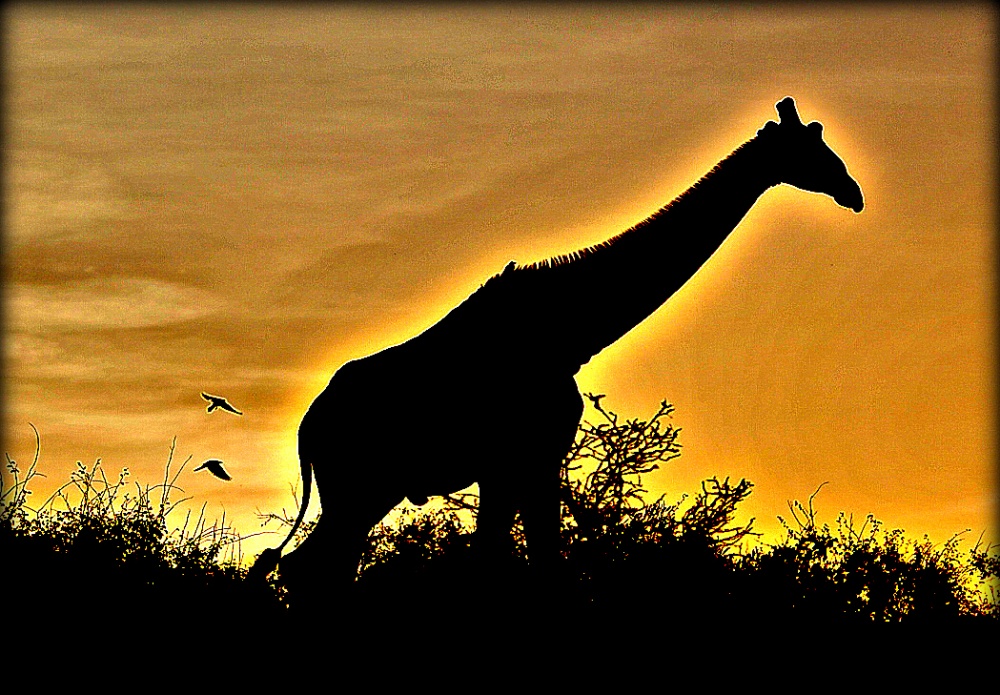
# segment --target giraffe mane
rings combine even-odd
[[[574,251],[533,262],[527,265],[518,265],[517,270],[537,270],[552,268],[582,260],[599,251],[610,247],[623,237],[632,233],[638,231],[667,214],[678,204],[696,192],[705,181],[714,175],[733,157],[753,142],[757,141],[759,137],[755,137],[739,146],[687,189],[676,197],[670,202],[639,222],[625,230],[601,242]]]

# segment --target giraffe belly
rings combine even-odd
[[[436,435],[424,440],[431,444],[420,461],[402,475],[408,484],[406,495],[415,504],[431,496],[454,493],[482,481],[484,477],[521,479],[533,475],[533,468],[558,466],[572,441],[582,412],[582,400],[572,378],[548,385],[537,379],[523,381],[508,379],[492,383],[488,398],[481,398],[479,388],[471,388],[468,382],[450,384],[448,389],[442,389],[435,408],[424,411],[428,418],[418,418],[407,436],[415,441],[432,427]]]
[[[385,486],[419,505],[429,497],[457,492],[481,481],[484,475],[521,477],[527,472],[523,467],[536,465],[540,450],[557,465],[567,448],[582,412],[582,401],[572,376],[554,376],[551,372],[473,360],[466,355],[443,355],[402,345],[345,365],[336,373],[325,391],[316,399],[307,415],[313,431],[324,429],[342,443],[347,456],[336,464],[342,481],[356,489],[371,485]]]

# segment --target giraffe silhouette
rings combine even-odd
[[[513,520],[519,510],[524,523],[529,564],[546,573],[558,563],[560,463],[574,440],[584,403],[573,377],[583,365],[654,312],[704,264],[766,191],[780,183],[830,196],[840,205],[859,213],[865,207],[861,190],[840,158],[824,143],[820,122],[802,124],[791,96],[776,103],[780,122],[771,121],[679,197],[632,228],[598,245],[523,267],[512,262],[431,328],[406,342],[343,365],[307,410],[298,430],[303,497],[296,522],[281,546],[263,552],[254,568],[259,573],[272,569],[301,522],[310,498],[312,477],[324,495],[323,513],[309,538],[280,561],[281,576],[294,596],[319,598],[354,580],[370,529],[405,497],[416,504],[479,483],[480,499],[475,535],[482,557],[500,557],[510,549]]]

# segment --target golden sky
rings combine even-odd
[[[817,120],[864,190],[867,208],[858,216],[825,198],[785,187],[768,192],[709,263],[655,315],[583,368],[577,382],[625,417],[649,417],[663,398],[673,403],[684,454],[651,477],[650,487],[674,499],[711,475],[750,478],[757,486],[742,512],[773,538],[788,500],[803,499],[828,480],[817,500],[821,520],[832,522],[841,510],[942,542],[967,527],[998,542],[994,437],[995,15],[989,4],[897,5],[497,5],[366,6],[58,5],[5,6],[4,450],[21,463],[32,458],[35,424],[43,441],[36,501],[67,478],[76,461],[102,460],[110,476],[127,465],[135,481],[158,483],[174,435],[179,459],[194,457],[178,483],[194,505],[250,534],[258,528],[255,511],[294,510],[290,487],[299,483],[294,434],[304,410],[340,364],[404,340],[432,324],[512,259],[525,263],[598,242],[635,223],[675,197],[775,115],[774,102],[793,95],[804,120]],[[206,414],[201,390],[226,396],[246,415]],[[234,479],[230,484],[190,470],[206,458],[222,458]],[[275,543],[273,537],[247,541],[244,553]]]

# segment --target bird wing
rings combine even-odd
[[[219,478],[223,480],[227,481],[231,480],[231,476],[223,468],[220,461],[220,464],[216,466],[210,467],[209,470]]]
[[[238,415],[242,415],[242,412],[238,410],[223,399],[219,406],[223,409]]]
[[[226,472],[222,465],[222,460],[210,459],[193,469],[196,472],[203,469],[206,469],[217,477],[223,480],[231,480],[231,476]]]

